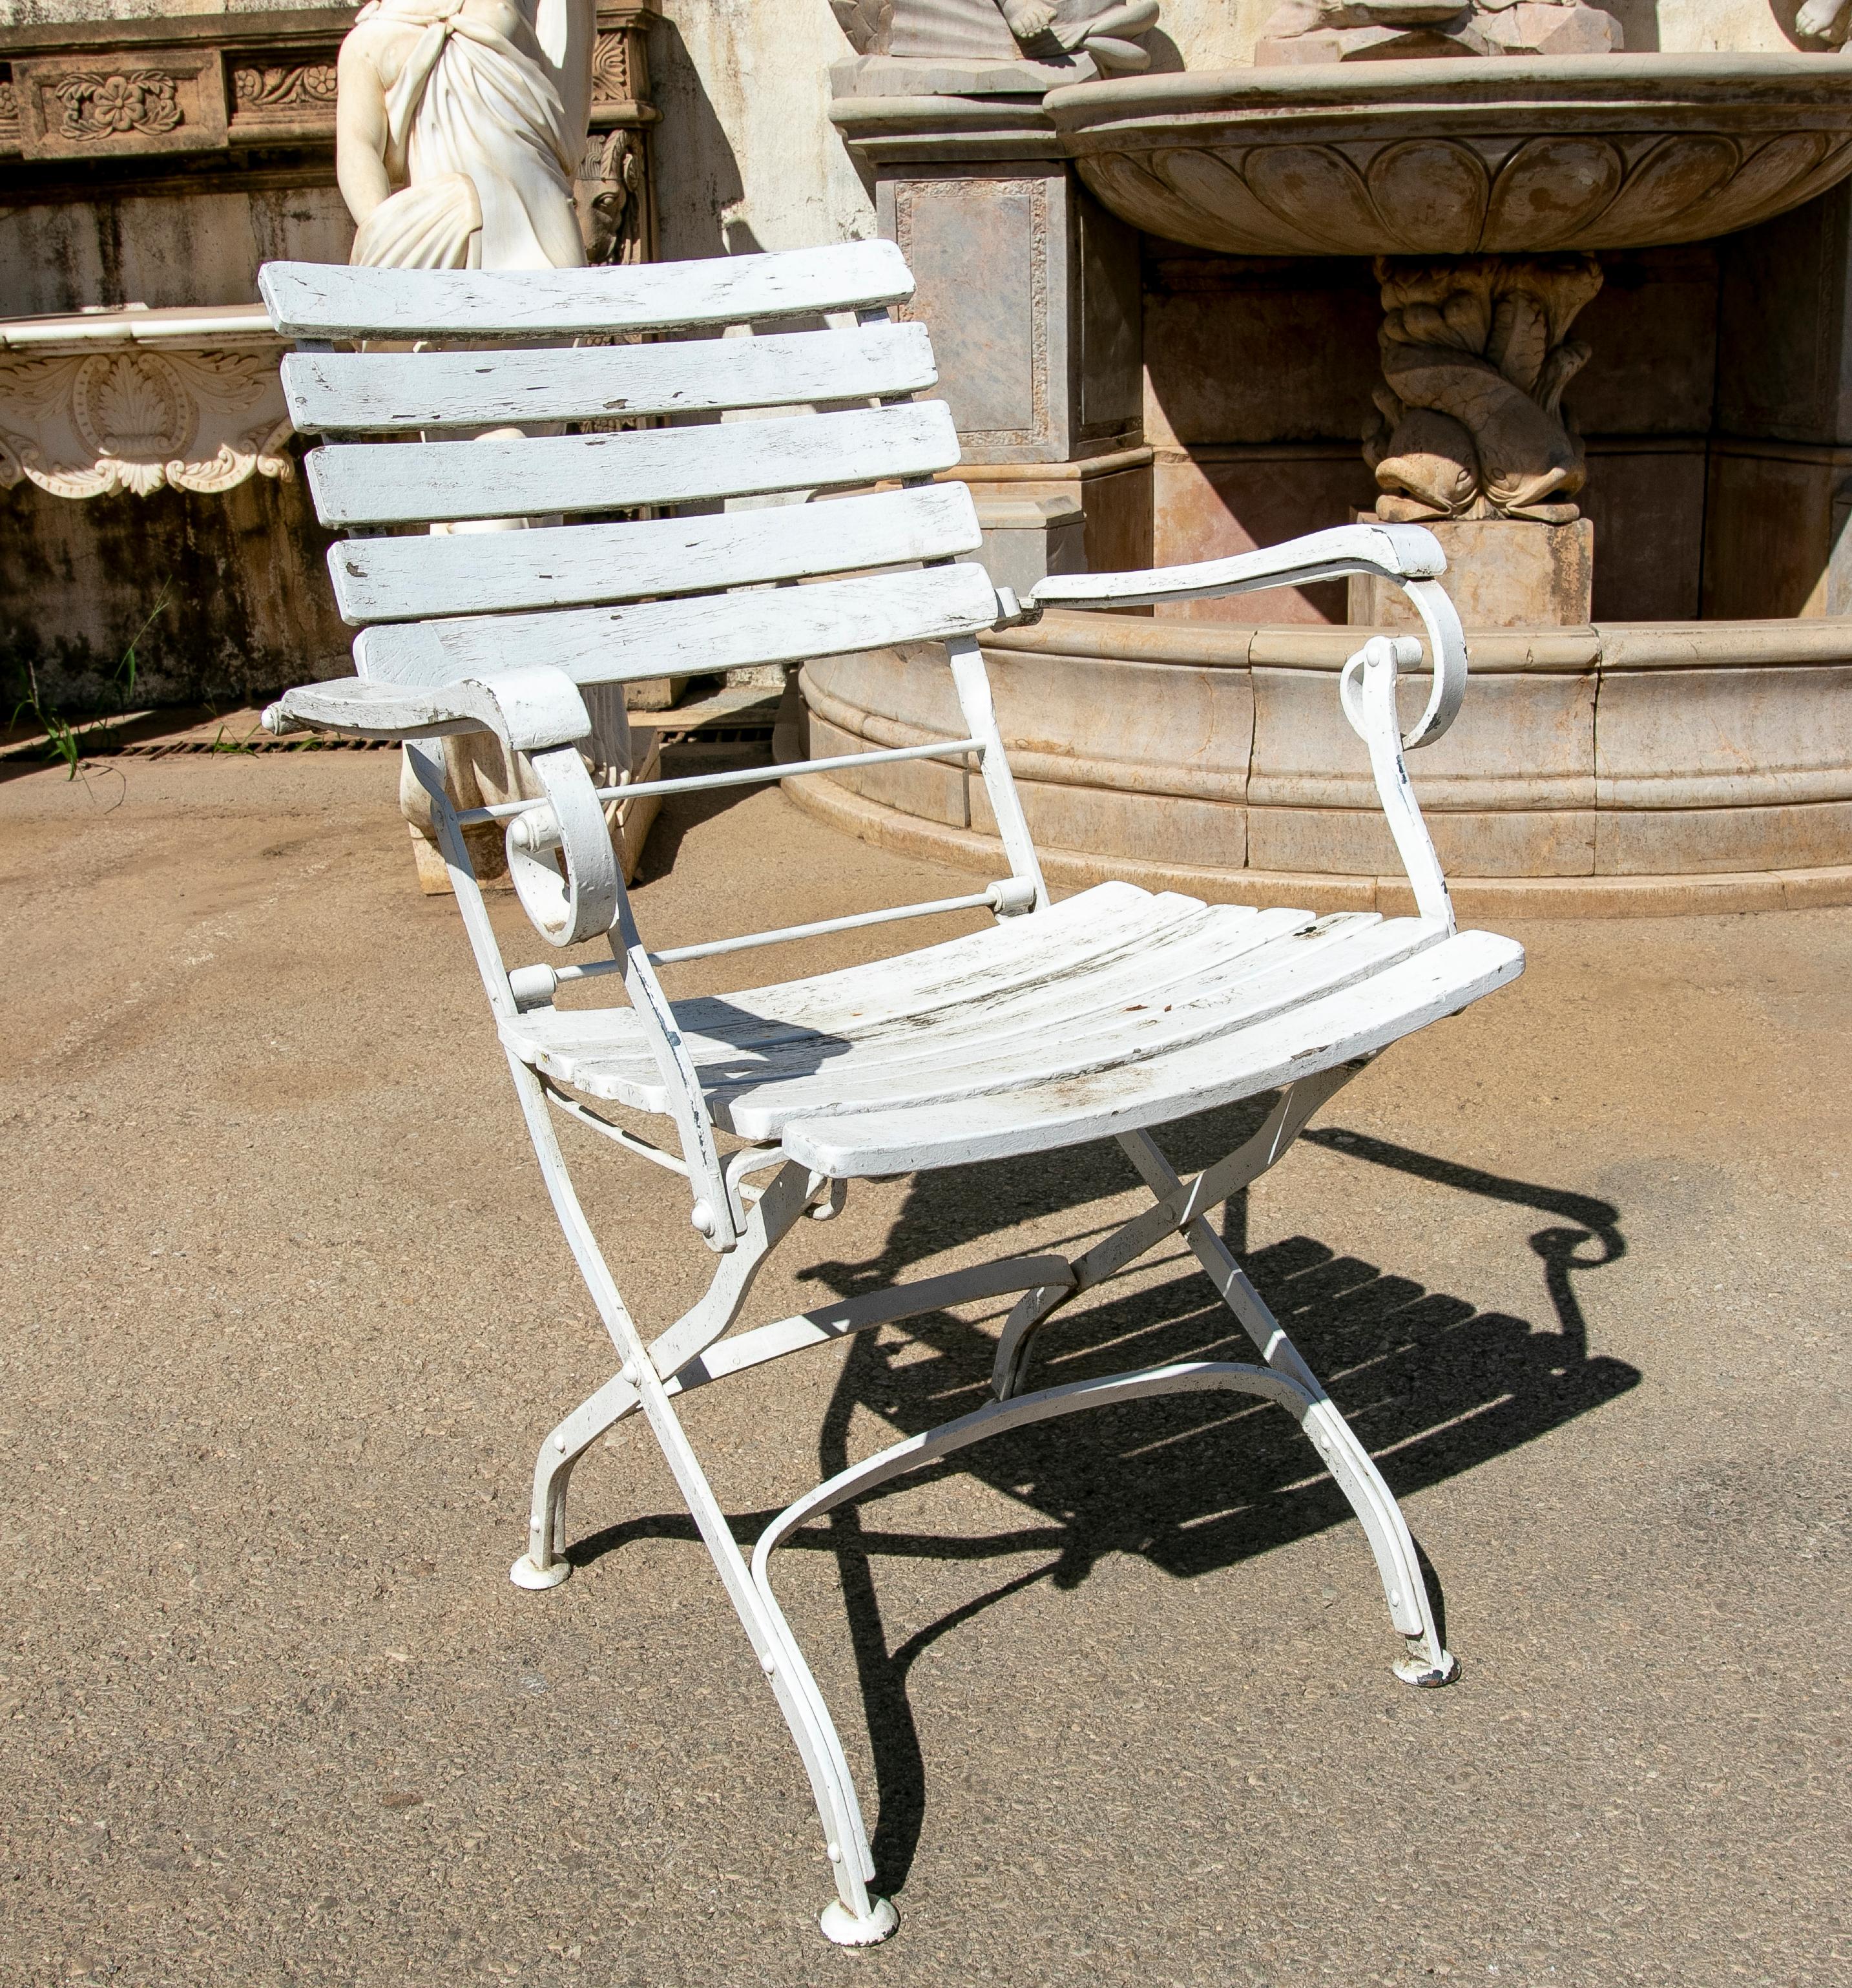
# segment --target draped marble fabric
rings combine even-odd
[[[537,11],[560,0],[369,0],[343,48],[342,86],[380,90],[384,110],[382,167],[394,191],[357,218],[351,262],[376,267],[535,269],[582,265],[586,258],[573,198],[573,176],[586,144],[591,37],[581,36],[584,77],[561,79],[536,29]],[[489,735],[475,732],[443,740],[448,792],[465,809],[541,794],[530,769]],[[600,784],[616,785],[630,772],[631,742],[621,688],[587,692],[593,727],[588,760]],[[434,846],[428,797],[407,766],[400,776],[401,807],[412,828],[421,876],[428,888],[448,888],[447,874]],[[473,856],[480,875],[497,877],[506,868],[498,833],[471,830]],[[556,519],[507,519],[433,527],[433,531],[490,534],[559,522]],[[570,36],[545,38],[569,49]]]
[[[370,0],[353,32],[378,45],[381,77],[397,56],[397,73],[385,89],[388,137],[385,165],[397,191],[361,221],[351,260],[377,266],[503,269],[571,266],[585,259],[573,201],[573,180],[586,134],[567,130],[566,106],[525,17],[502,0]],[[505,16],[513,37],[485,15]]]

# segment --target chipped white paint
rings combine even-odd
[[[1441,735],[1459,707],[1467,662],[1432,536],[1417,528],[1354,527],[1201,568],[1045,581],[1043,599],[1119,604],[1371,572],[1404,585],[1423,616],[1433,684],[1424,715],[1401,737],[1395,681],[1422,658],[1414,638],[1373,638],[1342,678],[1343,711],[1362,735],[1420,910],[1411,919],[1223,907],[1114,882],[1051,904],[997,732],[978,634],[1016,608],[967,563],[975,522],[962,486],[946,485],[713,516],[561,526],[497,542],[492,562],[464,539],[350,538],[332,556],[343,610],[358,622],[360,678],[292,691],[265,721],[408,740],[554,1210],[616,1351],[618,1373],[551,1431],[536,1461],[529,1543],[512,1577],[536,1590],[558,1584],[566,1486],[596,1436],[635,1410],[650,1423],[806,1765],[838,1895],[821,1920],[832,1940],[865,1945],[892,1932],[849,1767],[830,1714],[768,1581],[772,1550],[810,1517],[994,1432],[1097,1405],[1194,1390],[1232,1390],[1283,1405],[1305,1428],[1364,1528],[1410,1682],[1440,1684],[1452,1675],[1405,1523],[1378,1472],[1206,1218],[1282,1157],[1323,1100],[1389,1043],[1514,978],[1523,955],[1509,939],[1458,931],[1406,776],[1403,752]],[[1012,871],[981,894],[651,951],[640,933],[576,740],[589,724],[579,687],[900,641],[943,641],[967,735],[944,744],[854,756],[858,763],[958,755],[977,769]],[[457,444],[356,442],[323,451],[313,485],[326,517],[413,522],[513,508],[561,513],[614,500],[652,503],[921,478],[949,465],[943,407],[931,403],[626,435]],[[676,1412],[674,1397],[756,1366],[925,1311],[1016,1292],[988,1406],[891,1446],[799,1498],[742,1554]],[[1080,1256],[1005,1259],[818,1307],[729,1337],[765,1259],[803,1217],[833,1215],[851,1179],[1051,1151],[1108,1135],[1120,1139],[1154,1204]],[[532,356],[395,355],[389,375],[316,355],[291,370],[292,390],[331,425],[383,404],[471,424],[505,418],[531,367],[553,419],[595,414],[618,372],[559,349],[564,336],[607,329],[583,282],[512,297],[470,275],[301,269],[267,269],[264,294],[316,336],[386,337],[434,324],[466,336],[519,322],[538,343]],[[1034,1335],[1073,1297],[1180,1235],[1256,1346],[1262,1364],[1192,1362],[1027,1393],[1021,1387]],[[560,1118],[686,1178],[691,1226],[719,1257],[707,1295],[649,1344],[624,1305],[557,1144]],[[905,270],[853,248],[762,259],[724,299],[713,268],[627,269],[606,302],[630,330],[708,322],[750,293],[755,318],[874,288],[904,294]],[[658,972],[708,954],[988,904],[993,927],[887,960],[709,999],[670,999]],[[462,830],[500,820],[524,905],[549,942],[603,939],[608,958],[509,969],[487,915]],[[437,737],[474,725],[529,759],[541,796],[460,812],[445,794]],[[1178,1179],[1149,1133],[1202,1108],[1276,1090],[1280,1096],[1262,1132],[1191,1183]],[[840,350],[860,389],[863,333],[773,331],[796,378],[814,383]],[[769,405],[755,360],[709,375],[709,408]],[[601,972],[623,979],[627,1006],[559,1009],[556,995]],[[661,1145],[604,1117],[601,1101],[667,1121]],[[777,775],[767,768],[650,784],[680,791]],[[747,1142],[723,1158],[718,1133]]]

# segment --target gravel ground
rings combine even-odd
[[[1391,1053],[1335,1100],[1301,1148],[1229,1214],[1230,1235],[1401,1493],[1444,1592],[1457,1688],[1404,1689],[1364,1541],[1284,1416],[1225,1400],[1142,1404],[998,1440],[938,1476],[819,1526],[786,1554],[780,1591],[842,1724],[903,1925],[884,1948],[840,1954],[813,1926],[831,1888],[797,1760],[647,1435],[619,1431],[580,1470],[569,1521],[576,1577],[541,1596],[509,1585],[539,1435],[613,1364],[546,1207],[451,906],[416,896],[385,753],[181,758],[0,780],[0,887],[8,976],[0,1386],[0,1983],[809,1984],[1539,1983],[1843,1984],[1852,1974],[1847,1904],[1847,1042],[1852,913],[1528,926],[1522,982]],[[700,1395],[686,1418],[744,1537],[817,1473],[980,1399],[999,1307],[920,1320]],[[1046,1166],[868,1185],[766,1273],[762,1317],[894,1276],[1097,1232],[1142,1200],[1114,1151],[1086,1148]],[[657,942],[971,888],[970,880],[845,841],[767,791],[664,817],[638,904]],[[1232,1347],[1231,1323],[1174,1250],[1049,1328],[1041,1368],[1049,1379]],[[691,1301],[709,1269],[678,1185],[601,1148],[587,1161],[620,1282],[652,1327]],[[1180,1165],[1232,1144],[1239,1113],[1169,1134]],[[769,970],[738,959],[681,969],[684,986],[739,986]]]

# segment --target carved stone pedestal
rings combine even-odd
[[[1442,580],[1468,630],[1586,626],[1591,621],[1594,526],[1586,517],[1556,526],[1518,519],[1436,520],[1428,523],[1446,554],[1448,570]],[[1371,627],[1415,628],[1418,624],[1399,588],[1372,578],[1354,576],[1349,582],[1348,621]],[[1358,522],[1374,522],[1374,513],[1362,513]]]
[[[965,458],[958,475],[972,485],[986,536],[982,556],[999,583],[1023,590],[1047,573],[1149,563],[1151,451],[1142,442],[1142,304],[1137,235],[1084,192],[1035,100],[838,98],[831,113],[856,154],[874,169],[880,231],[899,243],[916,278],[916,293],[901,315],[916,316],[931,327],[943,394],[956,420]]]

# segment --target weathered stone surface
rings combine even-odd
[[[1467,629],[1574,627],[1588,623],[1592,616],[1594,531],[1587,518],[1553,526],[1522,519],[1438,520],[1429,525],[1448,556],[1448,570],[1442,580]],[[1367,627],[1413,627],[1419,624],[1398,588],[1374,578],[1354,576],[1349,582],[1349,620]]]
[[[1368,495],[1369,478],[1352,445],[1336,444],[1205,448],[1187,452],[1163,451],[1154,466],[1154,559],[1158,565],[1177,564],[1249,551],[1313,529],[1350,522]],[[1303,589],[1272,588],[1227,600],[1163,604],[1155,612],[1165,621],[1327,623],[1346,618],[1343,584],[1333,581]]]
[[[1721,619],[1780,615],[1810,617],[1848,611],[1842,578],[1846,553],[1839,548],[1845,519],[1841,499],[1852,478],[1852,448],[1753,441],[1719,440],[1711,445],[1705,545],[1704,614]],[[1841,590],[1831,603],[1828,596],[1837,584]]]
[[[1354,259],[1282,259],[1217,256],[1151,241],[1146,243],[1144,438],[1154,446],[1354,441],[1376,417],[1368,390],[1378,368],[1377,334],[1382,316],[1379,286],[1369,262]]]
[[[1701,612],[1708,447],[1702,434],[1695,437],[1589,439],[1590,482],[1579,500],[1584,516],[1592,525],[1599,553],[1594,561],[1592,617],[1597,621],[1695,620]]]
[[[1717,415],[1719,426],[1729,434],[1806,444],[1852,442],[1852,185],[1842,185],[1802,208],[1720,244]]]
[[[1712,428],[1718,380],[1719,251],[1713,244],[1701,243],[1605,253],[1600,258],[1603,280],[1600,291],[1584,304],[1575,322],[1575,333],[1590,350],[1568,398],[1579,431],[1592,443],[1597,437],[1691,437],[1705,434]]]
[[[1142,340],[1136,236],[1084,195],[1065,164],[1053,160],[987,166],[884,169],[877,189],[881,228],[906,254],[918,287],[904,312],[931,327],[940,373],[940,390],[951,407],[967,459],[976,464],[1057,464],[1109,452],[1138,439]]]
[[[1817,620],[1482,631],[1472,639],[1473,676],[1465,711],[1445,739],[1410,761],[1415,787],[1462,900],[1573,915],[1852,901],[1852,631]],[[1055,875],[1066,884],[1119,874],[1243,901],[1261,892],[1326,907],[1401,903],[1363,749],[1339,712],[1336,677],[1360,631],[1342,627],[1244,627],[1052,613],[1036,627],[1000,631],[989,640],[1003,731]],[[922,650],[815,661],[803,671],[805,692],[833,751],[955,735],[958,722],[944,666]],[[857,833],[979,869],[995,860],[981,803],[962,776],[906,767],[859,769],[852,793],[827,780],[808,783],[797,796]],[[1232,858],[1239,813],[1245,858]],[[1412,718],[1422,686],[1405,686]]]
[[[1043,104],[1090,187],[1106,204],[1146,231],[1189,245],[1244,255],[1422,255],[1589,251],[1713,238],[1798,206],[1852,172],[1852,108],[1836,66],[1807,56],[1669,56],[1656,53],[1556,63],[1373,62],[1122,79],[1053,93]]]

